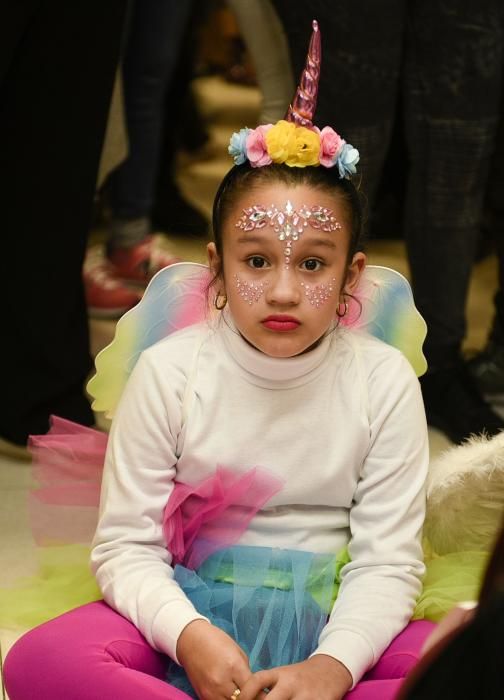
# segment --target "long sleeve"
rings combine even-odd
[[[110,434],[104,472],[99,522],[94,541],[91,563],[106,602],[136,625],[152,646],[176,659],[176,647],[178,636],[190,621],[201,618],[173,578],[170,554],[167,550],[162,527],[164,509],[173,487],[175,474],[177,439],[181,429],[181,407],[185,378],[172,367],[173,379],[164,383],[162,392],[154,369],[145,353],[139,361],[127,385]],[[171,387],[168,396],[166,386]]]
[[[342,570],[342,585],[328,623],[322,632],[316,653],[328,654],[338,659],[350,670],[355,685],[367,669],[374,664],[391,641],[406,625],[411,617],[416,599],[419,595],[424,568],[422,560],[421,533],[425,510],[424,488],[428,463],[428,445],[425,415],[418,382],[406,360],[389,354],[368,379],[370,446],[360,474],[350,511],[350,532],[349,550],[352,561]],[[390,377],[395,377],[391,387]]]

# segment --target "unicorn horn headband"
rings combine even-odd
[[[313,20],[312,25],[312,34],[310,40],[305,66],[302,72],[296,92],[285,117],[286,121],[295,123],[300,126],[311,128],[313,127],[312,121],[316,109],[318,93],[321,61],[321,38],[317,20]]]
[[[273,163],[296,167],[321,166],[329,168],[337,166],[341,178],[349,178],[356,173],[356,165],[359,160],[359,151],[349,144],[331,127],[327,126],[321,130],[312,123],[317,101],[321,62],[321,37],[318,24],[315,19],[312,24],[312,32],[305,64],[297,89],[284,119],[274,124],[260,125],[254,129],[244,128],[232,134],[227,152],[233,157],[236,166],[248,162],[253,167],[263,167]]]

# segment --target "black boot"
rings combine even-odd
[[[492,401],[496,400],[500,401],[504,400],[504,327],[502,322],[503,308],[502,292],[498,292],[495,299],[496,307],[496,312],[491,333],[485,348],[468,362],[469,370],[481,392]]]
[[[484,399],[464,362],[461,358],[457,363],[451,364],[436,368],[432,368],[420,379],[426,412],[428,424],[441,430],[455,443],[460,443],[473,434],[479,434],[483,433],[492,436],[504,429],[504,422]]]
[[[470,372],[481,392],[490,399],[504,399],[504,344],[499,344],[494,341],[490,340],[484,350],[479,353],[468,362],[468,367]]]

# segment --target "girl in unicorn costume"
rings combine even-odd
[[[114,417],[110,437],[56,420],[52,433],[32,441],[42,487],[35,503],[64,510],[71,501],[68,525],[50,534],[46,517],[41,542],[86,540],[74,526],[95,509],[98,483],[102,481],[100,510],[90,562],[103,599],[83,605],[29,631],[11,650],[4,669],[10,700],[57,697],[69,700],[155,698],[253,700],[271,695],[272,700],[393,698],[434,624],[424,619],[411,622],[425,573],[421,537],[424,518],[428,451],[426,423],[417,377],[426,369],[421,347],[426,331],[405,278],[385,268],[366,267],[361,241],[362,212],[353,181],[359,153],[328,126],[320,130],[312,124],[321,60],[320,34],[315,21],[306,66],[285,120],[233,134],[229,149],[235,163],[217,191],[213,212],[214,242],[208,245],[209,267],[183,263],[162,270],[151,282],[141,303],[120,320],[114,342],[96,358],[97,373],[89,385],[97,409]],[[80,601],[97,599],[89,589]]]

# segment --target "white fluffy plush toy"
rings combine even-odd
[[[427,512],[424,533],[436,554],[443,554],[460,551],[491,551],[504,512],[504,431],[491,439],[484,436],[472,438],[461,445],[450,449],[431,463],[427,486]]]
[[[504,431],[491,439],[484,436],[472,438],[461,445],[451,448],[431,463],[427,486],[427,511],[424,529],[424,545],[427,571],[424,581],[424,588],[416,609],[415,617],[439,620],[453,605],[469,599],[477,599],[484,571],[495,540],[502,523],[504,510]]]

